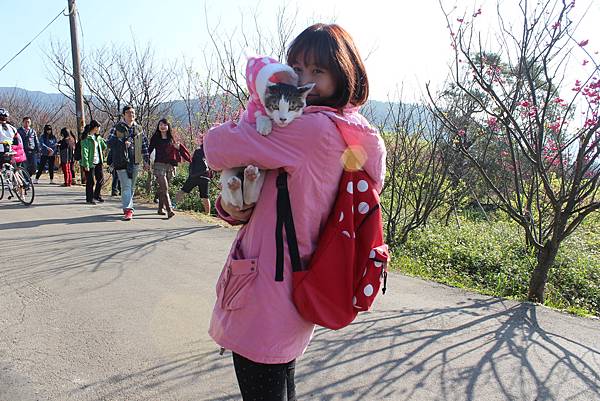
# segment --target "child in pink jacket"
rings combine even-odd
[[[308,263],[315,249],[320,231],[327,219],[334,202],[348,149],[352,148],[363,168],[376,183],[380,192],[385,174],[385,149],[381,137],[358,112],[358,107],[366,102],[368,95],[368,82],[363,63],[349,34],[337,25],[316,24],[308,28],[293,41],[287,53],[287,61],[298,75],[300,84],[316,83],[307,100],[308,105],[301,116],[284,128],[274,126],[270,135],[264,137],[258,133],[255,125],[243,119],[238,123],[229,122],[210,130],[204,139],[204,148],[207,162],[212,169],[219,170],[252,164],[267,171],[261,194],[247,223],[239,231],[217,285],[217,298],[208,333],[221,347],[232,351],[235,369],[243,400],[295,400],[294,371],[296,358],[303,354],[313,334],[314,325],[302,319],[292,301],[292,272],[288,251],[284,252],[284,281],[275,281],[276,178],[280,167],[288,173],[288,186],[301,259],[304,265]],[[245,219],[248,212],[241,212],[217,202],[217,211],[228,220]]]

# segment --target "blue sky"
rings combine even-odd
[[[404,96],[417,97],[426,82],[441,83],[447,73],[447,66],[452,56],[444,20],[437,0],[404,1],[392,0],[344,0],[305,0],[294,3],[288,8],[298,11],[295,35],[308,25],[317,21],[338,23],[348,30],[355,40],[363,56],[367,56],[366,65],[371,83],[372,99],[385,100],[396,88],[403,87]],[[78,5],[82,28],[82,45],[84,52],[112,43],[121,44],[131,43],[133,34],[140,44],[150,43],[165,62],[183,58],[200,60],[209,42],[205,21],[223,32],[239,32],[239,25],[255,12],[261,24],[267,29],[273,29],[278,8],[287,3],[280,0],[263,0],[257,3],[239,0],[218,0],[213,1],[189,0],[78,0]],[[1,66],[32,38],[67,4],[67,0],[3,0],[3,51],[0,57]],[[62,16],[26,50],[0,73],[0,86],[15,86],[48,92],[58,92],[48,81],[47,59],[44,53],[52,39],[68,43],[69,37],[68,17]],[[585,22],[580,28],[583,36],[587,36],[594,50],[600,49],[600,0],[578,0],[576,7],[589,10]],[[458,6],[467,9],[482,5],[486,16],[493,17],[494,8],[491,0],[474,1],[460,0]],[[455,2],[443,1],[451,6]]]

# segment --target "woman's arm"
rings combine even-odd
[[[223,124],[210,130],[204,138],[204,151],[208,165],[215,170],[222,170],[251,164],[263,169],[274,169],[282,167],[296,166],[305,162],[315,148],[315,142],[321,141],[324,135],[337,134],[337,130],[333,122],[324,113],[309,113],[299,117],[288,126],[284,128],[274,127],[273,131],[267,136],[263,136],[258,133],[253,125],[243,121],[238,124],[231,122]]]

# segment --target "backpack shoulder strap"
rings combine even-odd
[[[283,281],[284,265],[284,256],[283,229],[285,225],[285,229],[293,272],[301,271],[301,266],[297,240],[287,184],[287,174],[283,168],[279,168],[278,174],[276,182],[277,188],[277,208],[276,231],[276,270],[275,281]]]

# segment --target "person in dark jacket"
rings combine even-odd
[[[148,170],[150,162],[148,148],[148,139],[143,129],[135,120],[136,115],[134,107],[129,105],[122,108],[123,120],[117,123],[111,130],[107,141],[112,153],[113,164],[117,172],[121,186],[121,195],[123,214],[123,220],[128,221],[133,220],[134,204],[133,200],[138,173],[142,166],[144,170]],[[120,150],[117,155],[114,150],[124,148],[127,154],[127,161],[122,165],[115,165],[116,161],[122,159]]]
[[[71,186],[73,181],[73,177],[71,169],[73,158],[74,146],[75,146],[73,134],[64,126],[61,130],[61,139],[58,144],[61,166],[64,178],[64,182],[63,186]]]
[[[34,182],[37,183],[47,163],[50,180],[50,184],[54,183],[53,179],[54,175],[55,160],[57,149],[58,141],[52,130],[52,125],[46,124],[43,129],[43,133],[40,138],[41,159]]]
[[[36,172],[36,169],[40,148],[38,137],[36,131],[31,126],[31,118],[26,116],[22,121],[22,126],[17,131],[22,139],[24,151],[27,159],[26,162],[26,169],[32,177]]]
[[[209,193],[210,172],[206,163],[202,142],[203,142],[203,136],[199,136],[199,147],[194,151],[191,162],[189,166],[189,174],[180,191],[179,190],[175,197],[177,203],[181,203],[182,200],[185,193],[189,194],[195,187],[198,187],[199,195],[201,199],[205,213],[210,215],[211,205]]]

